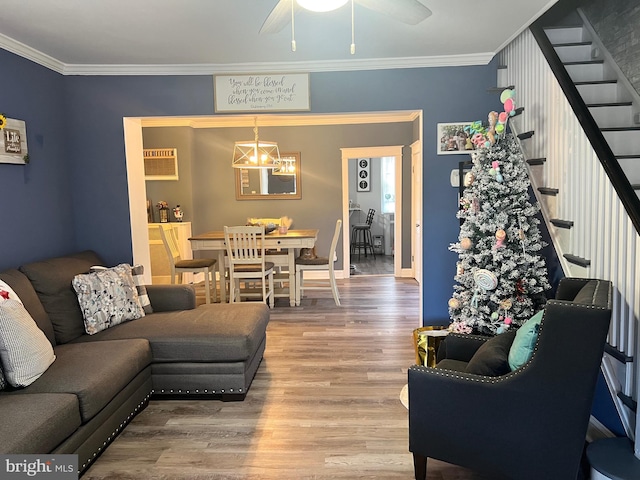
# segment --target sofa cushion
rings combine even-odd
[[[510,348],[516,334],[516,330],[509,330],[488,340],[478,349],[469,362],[466,369],[467,373],[489,376],[498,376],[503,375],[511,371],[508,362],[508,356]]]
[[[81,424],[78,401],[76,395],[47,393],[39,394],[25,394],[21,391],[16,393],[0,395],[0,410],[2,414],[2,435],[0,435],[0,452],[7,454],[39,454],[51,452],[77,429]]]
[[[54,330],[48,315],[39,299],[37,294],[28,278],[21,272],[15,269],[11,269],[0,273],[0,278],[13,288],[14,292],[19,296],[20,300],[35,321],[38,326],[45,334],[52,345],[56,345]]]
[[[573,302],[582,304],[593,305],[607,305],[607,298],[609,294],[609,284],[596,279],[591,279],[579,291],[573,301]]]
[[[515,370],[528,362],[532,355],[538,336],[539,327],[544,314],[544,309],[534,315],[521,326],[517,330],[514,340],[509,351],[508,359],[511,370]]]
[[[21,302],[14,299],[8,299],[0,303],[0,358],[4,375],[8,383],[14,387],[23,387],[29,385],[39,378],[55,360],[52,346],[44,334],[38,327]]]
[[[35,262],[21,266],[20,270],[26,275],[31,282],[52,323],[57,343],[65,343],[85,333],[84,321],[82,315],[72,283],[74,276],[81,273],[87,273],[92,265],[101,264],[101,260],[94,252],[87,251],[76,254]]]
[[[151,354],[148,341],[141,339],[125,340],[58,345],[55,349],[57,360],[39,379],[23,391],[27,393],[72,393],[78,397],[82,422],[85,423],[99,412],[140,372],[151,363]]]
[[[124,323],[91,336],[84,336],[75,340],[74,343],[101,340],[109,340],[135,338],[144,338],[150,341],[154,362],[221,362],[244,361],[252,357],[264,338],[269,318],[269,309],[265,304],[256,302],[247,302],[240,304],[214,304],[202,305],[195,309],[169,312],[156,312],[134,321]]]
[[[112,268],[95,271],[91,273],[77,275],[73,278],[72,285],[77,294],[78,300],[84,319],[85,331],[90,335],[126,321],[143,317],[145,313],[139,301],[136,287],[131,274],[131,267],[126,264],[121,264]]]

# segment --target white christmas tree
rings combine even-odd
[[[481,142],[482,146],[472,154],[473,162],[472,170],[465,176],[465,188],[458,217],[463,220],[458,241],[449,248],[459,254],[453,296],[449,301],[449,311],[452,321],[451,330],[490,335],[502,333],[510,328],[516,328],[541,309],[546,299],[544,292],[550,288],[545,261],[539,254],[543,246],[536,216],[540,206],[529,201],[529,180],[523,155],[517,141],[512,134],[502,133],[491,141]]]

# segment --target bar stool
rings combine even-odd
[[[365,224],[357,224],[352,226],[351,235],[351,243],[350,247],[351,251],[351,255],[354,255],[356,250],[358,251],[358,259],[360,259],[361,249],[364,249],[365,257],[367,257],[367,249],[369,249],[374,259],[375,259],[375,253],[373,247],[373,239],[371,231],[371,227],[375,213],[375,209],[370,208],[366,218]]]

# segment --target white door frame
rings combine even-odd
[[[348,163],[350,159],[365,158],[395,157],[395,189],[396,193],[394,235],[394,276],[398,277],[402,276],[402,161],[402,145],[398,146],[387,146],[348,148],[342,148],[342,193],[343,225],[348,226],[344,229],[343,238],[343,278],[350,278],[350,233],[348,228],[349,222],[349,184]]]

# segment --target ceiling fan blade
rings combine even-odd
[[[388,16],[407,24],[415,25],[421,22],[430,16],[433,12],[417,0],[355,0],[359,5]]]
[[[264,22],[260,30],[260,34],[266,33],[267,34],[279,32],[291,22],[291,4],[293,0],[279,0],[279,1],[270,13]],[[295,2],[294,7],[297,12],[299,6]]]

